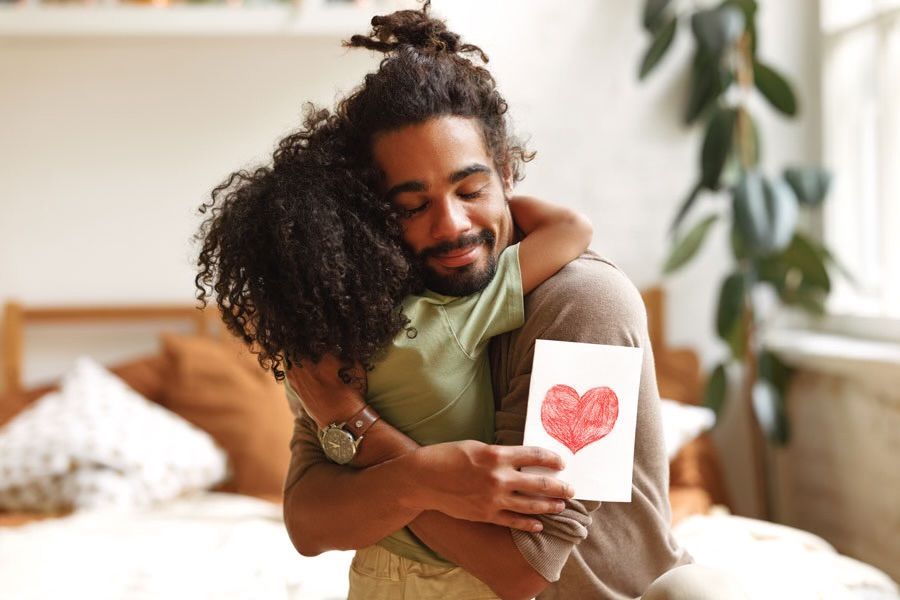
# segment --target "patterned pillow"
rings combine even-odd
[[[46,394],[0,429],[0,509],[53,512],[69,509],[124,508],[144,506],[174,497],[186,492],[208,488],[224,480],[227,474],[227,457],[209,435],[168,410],[147,400],[90,358],[82,357],[64,377],[60,391]]]

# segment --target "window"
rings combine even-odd
[[[825,204],[823,229],[825,241],[858,281],[855,288],[839,277],[829,304],[829,313],[900,320],[900,0],[820,0],[823,57],[822,90],[824,161],[835,175],[830,197]]]

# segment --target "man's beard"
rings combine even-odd
[[[416,254],[415,258],[420,268],[422,281],[427,288],[437,293],[449,296],[467,296],[481,291],[488,285],[495,275],[497,266],[497,259],[493,252],[496,239],[492,232],[485,230],[479,233],[463,237],[453,242],[447,242],[426,249]],[[428,264],[427,259],[431,257],[469,246],[475,244],[485,244],[488,250],[487,263],[484,267],[480,267],[475,263],[471,263],[462,267],[454,269],[451,274],[443,274],[435,272]]]

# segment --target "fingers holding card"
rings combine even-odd
[[[638,397],[642,362],[642,348],[543,340],[536,340],[523,445],[543,447],[560,454],[566,462],[566,468],[555,476],[575,486],[576,499],[629,502],[631,498],[631,485]]]

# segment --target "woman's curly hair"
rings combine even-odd
[[[429,17],[430,1],[420,10],[407,10],[373,18],[369,36],[354,35],[345,45],[386,52],[377,72],[366,75],[363,84],[339,103],[334,113],[309,106],[303,127],[279,141],[271,166],[234,172],[212,191],[211,200],[199,208],[206,217],[194,238],[202,244],[198,260],[197,297],[203,307],[214,297],[227,328],[251,346],[263,368],[271,369],[277,381],[285,378],[284,370],[304,360],[318,361],[324,354],[333,354],[344,364],[339,374],[346,383],[356,363],[370,369],[379,352],[409,324],[400,307],[404,297],[422,287],[412,257],[402,241],[402,217],[378,191],[382,181],[370,154],[375,135],[442,116],[460,116],[476,119],[498,170],[521,179],[521,163],[533,157],[507,132],[507,105],[489,72],[463,55],[476,54],[485,63],[488,59],[478,47],[464,43],[439,20]]]
[[[369,367],[378,352],[409,322],[400,310],[400,301],[414,289],[415,277],[401,242],[399,218],[389,203],[374,193],[372,184],[365,182],[365,171],[347,163],[337,117],[310,108],[303,129],[280,140],[271,166],[235,172],[212,192],[212,200],[199,208],[207,216],[195,238],[203,244],[197,261],[200,269],[195,281],[202,307],[214,296],[227,328],[253,348],[261,365],[283,380],[284,370],[306,359],[316,362],[326,353],[334,354],[345,366],[340,375],[347,381],[354,362]]]

